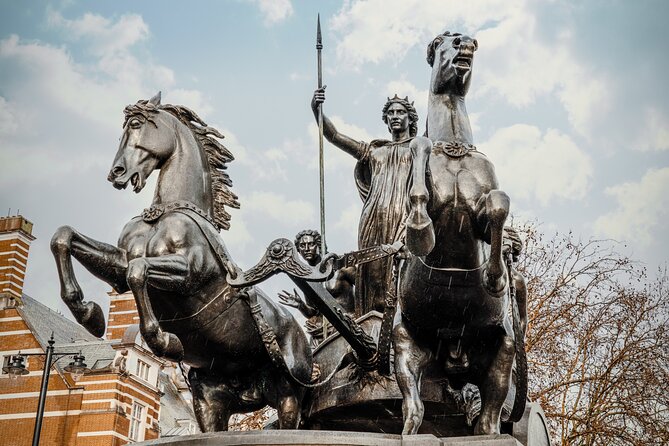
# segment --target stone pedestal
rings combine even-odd
[[[523,446],[510,435],[494,435],[462,437],[439,438],[430,434],[415,435],[409,436],[385,434],[351,432],[323,431],[283,430],[277,431],[220,432],[159,439],[135,444],[139,446],[230,446],[262,446],[273,445],[296,446],[330,446],[334,445],[349,446]]]

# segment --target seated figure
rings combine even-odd
[[[307,319],[305,328],[311,339],[311,344],[314,348],[335,331],[315,306],[310,303],[308,298],[302,298],[295,289],[292,294],[284,289],[278,296],[281,303],[298,309]],[[346,312],[352,315],[354,311],[354,299],[355,267],[346,267],[336,272],[333,278],[326,282],[325,287]],[[315,230],[305,230],[298,233],[295,238],[295,246],[302,257],[309,265],[314,266],[319,264],[321,260],[321,234]]]

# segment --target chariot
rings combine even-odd
[[[278,409],[277,427],[409,434],[430,433],[439,436],[510,433],[527,446],[550,444],[541,408],[527,401],[527,371],[524,347],[524,314],[519,294],[525,284],[512,267],[513,250],[504,229],[510,199],[498,187],[492,163],[471,144],[471,130],[464,105],[476,41],[464,35],[443,33],[428,46],[428,60],[433,69],[429,100],[427,137],[411,138],[412,175],[405,237],[394,243],[375,246],[339,256],[330,252],[315,266],[302,261],[292,241],[280,238],[270,243],[261,261],[245,272],[235,263],[217,231],[230,227],[226,207],[239,207],[225,169],[234,156],[218,141],[223,136],[186,107],[161,104],[160,95],[126,107],[122,138],[107,179],[117,188],[141,191],[153,170],[161,170],[152,206],[126,224],[116,246],[96,241],[67,226],[58,229],[51,242],[61,281],[61,295],[77,320],[97,337],[105,333],[105,322],[99,305],[86,301],[74,275],[72,257],[118,292],[132,291],[136,301],[143,338],[156,355],[187,365],[195,412],[203,432],[227,430],[230,414],[253,411],[268,405]],[[356,267],[391,258],[392,272],[383,313],[348,314],[322,284],[343,267]],[[287,274],[335,330],[312,351],[304,333],[290,313],[256,287],[277,272]]]

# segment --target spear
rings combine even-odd
[[[320,218],[321,240],[321,255],[325,255],[327,253],[327,249],[325,227],[325,199],[324,176],[324,161],[323,138],[323,119],[322,102],[318,108],[319,145],[319,163],[320,197]],[[322,42],[320,19],[320,14],[318,14],[317,23],[317,36],[316,43],[318,67],[318,89],[322,89],[322,70],[321,51],[323,47]]]

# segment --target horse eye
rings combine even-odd
[[[454,48],[455,46],[456,48],[460,46],[461,41],[462,40],[458,37],[454,39],[452,43]]]
[[[141,127],[142,123],[139,119],[135,118],[134,118],[129,121],[129,126],[132,128],[136,128],[134,129]]]

